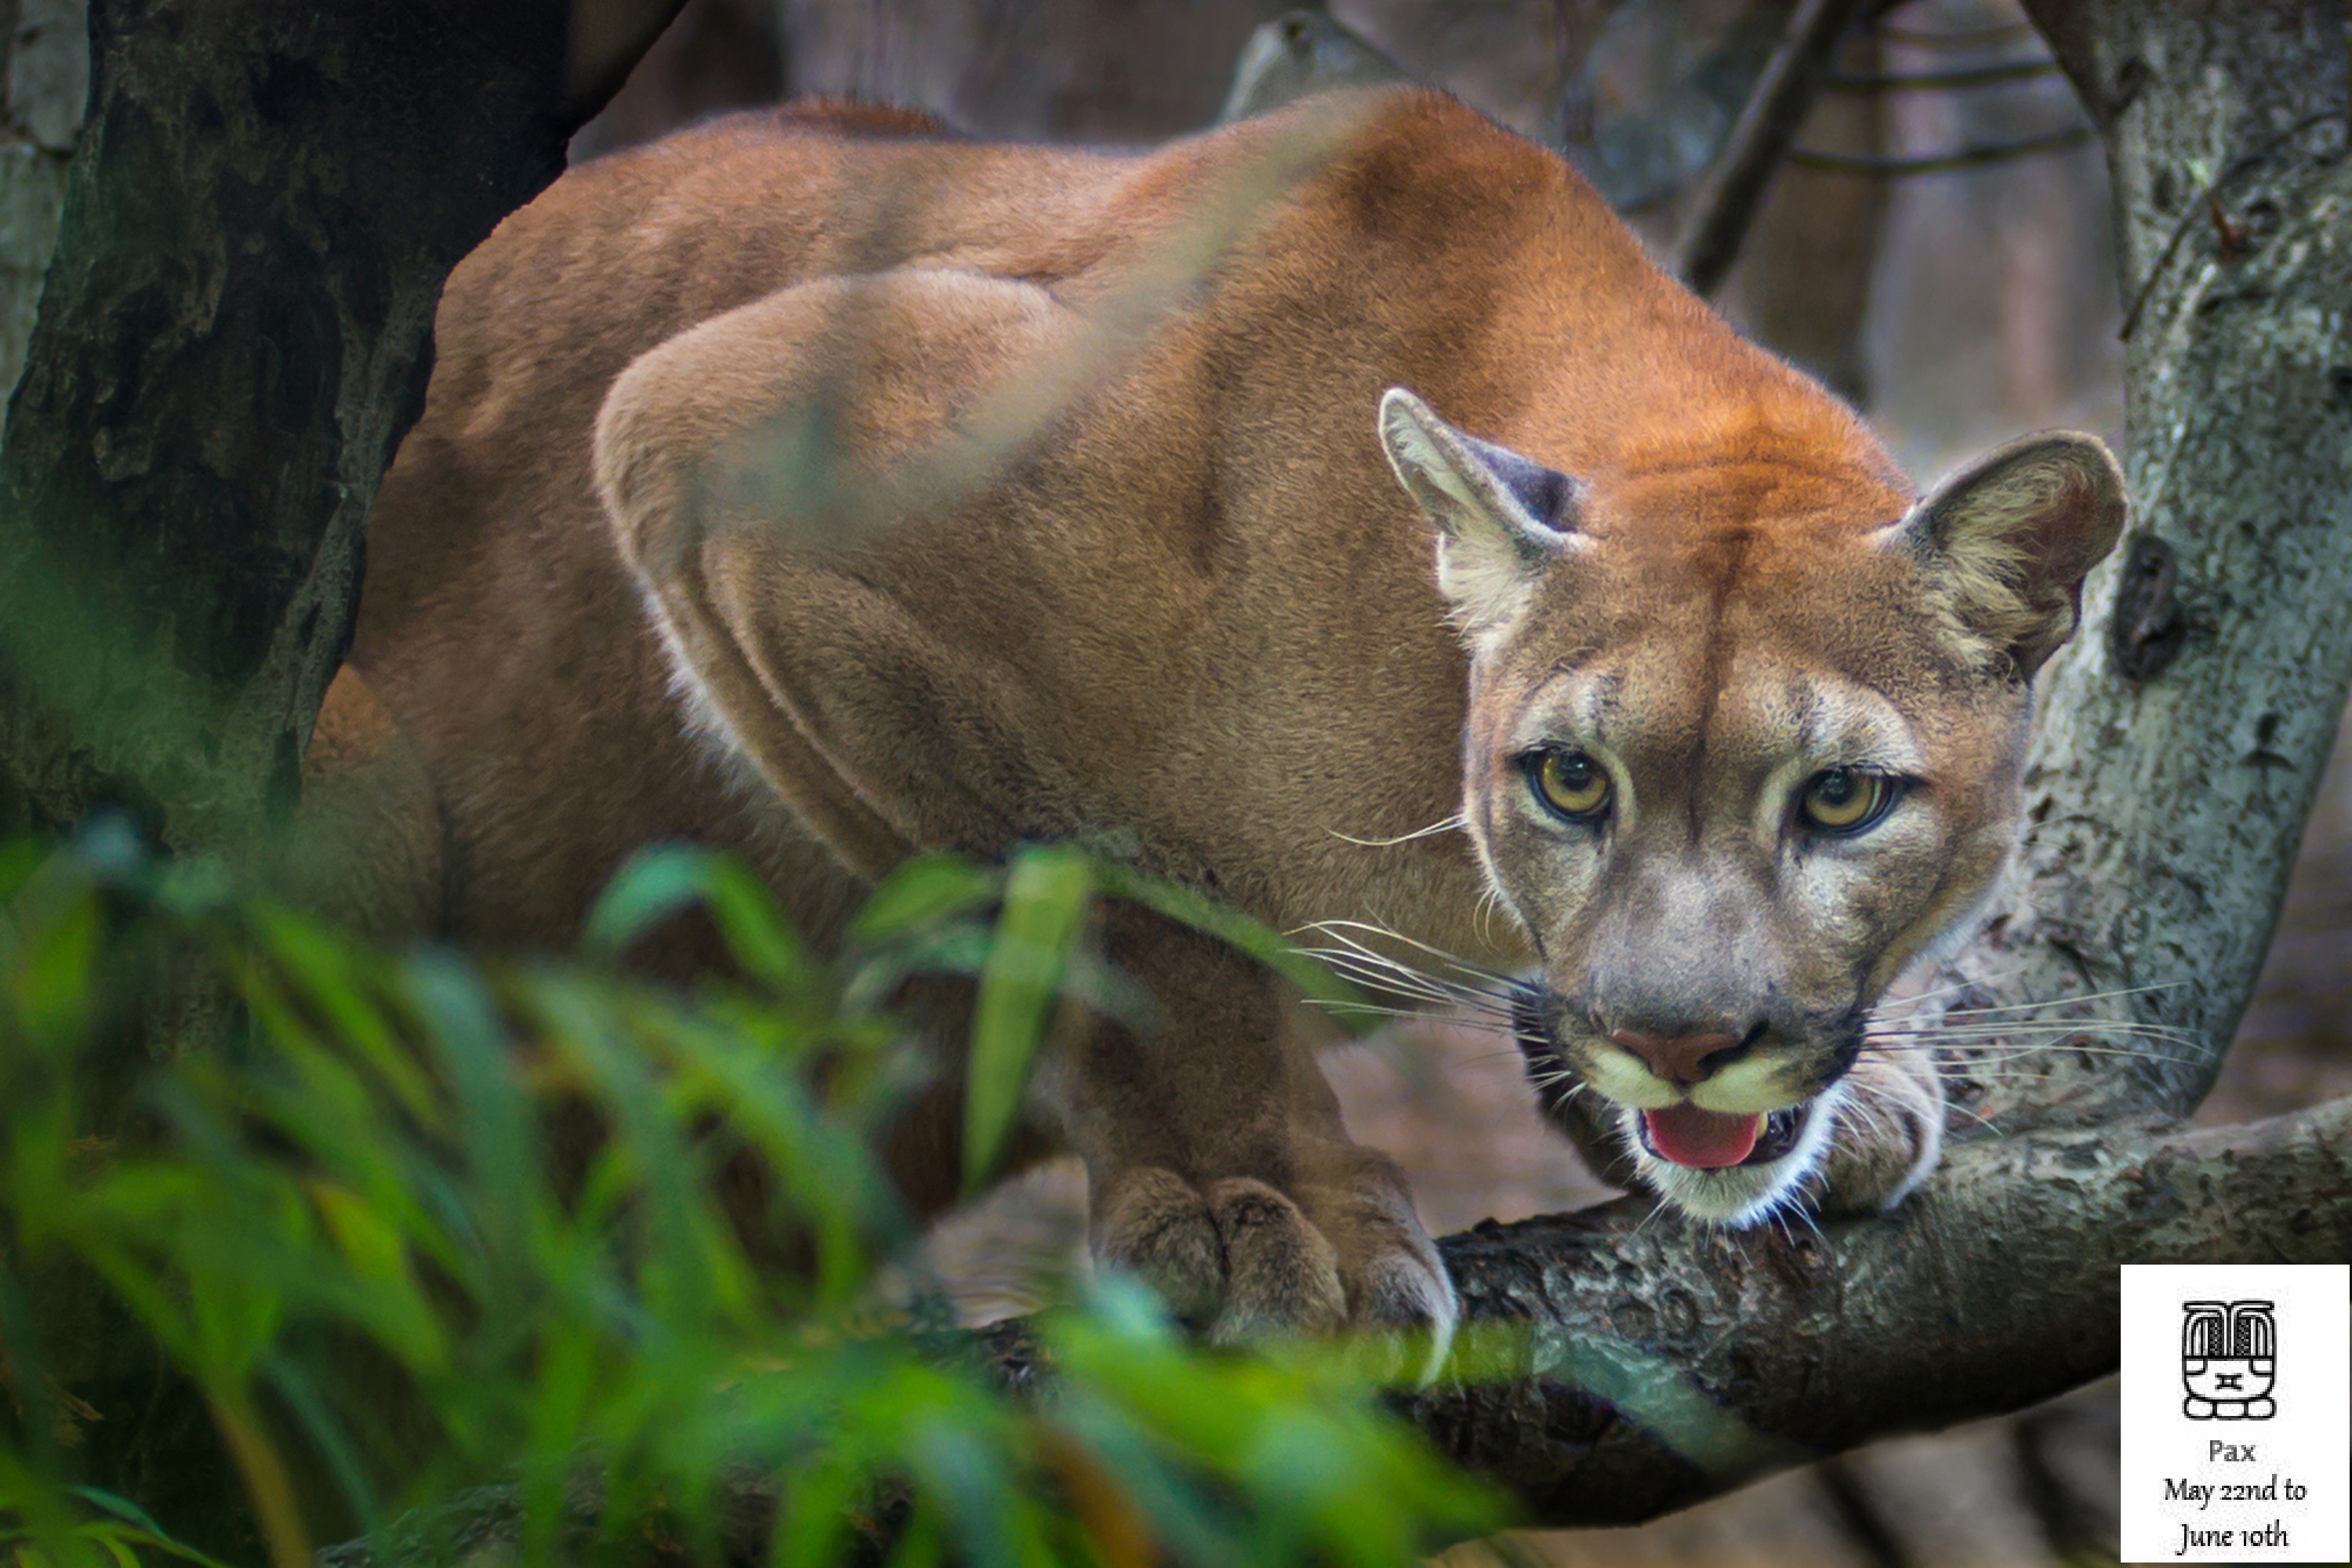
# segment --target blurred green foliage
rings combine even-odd
[[[751,1538],[776,1563],[1391,1563],[1502,1521],[1495,1496],[1445,1467],[1342,1348],[1296,1346],[1241,1356],[1192,1347],[1139,1287],[1114,1277],[1081,1282],[1033,1325],[1048,1373],[1017,1396],[972,1338],[907,1309],[901,1279],[917,1231],[872,1162],[873,1133],[926,1072],[890,1005],[909,977],[946,971],[979,978],[967,1130],[975,1182],[1003,1149],[1038,1040],[1066,1005],[1143,1018],[1150,1002],[1091,956],[1083,937],[1090,901],[1108,891],[1222,932],[1328,996],[1338,984],[1268,932],[1197,899],[1060,849],[1029,850],[1001,869],[926,858],[880,886],[836,956],[812,953],[740,864],[691,849],[651,851],[620,874],[593,914],[578,963],[486,964],[442,949],[391,954],[136,853],[125,834],[100,829],[62,848],[25,843],[0,852],[0,1543],[26,1568],[212,1560],[81,1471],[85,1426],[58,1312],[97,1296],[151,1341],[199,1398],[273,1568],[306,1563],[323,1512],[358,1521],[380,1562],[455,1560],[453,1497],[496,1486],[520,1562],[741,1558]],[[724,935],[739,973],[686,994],[630,976],[614,961],[636,938],[692,909]],[[174,998],[225,985],[243,1017],[227,1047],[154,1060]],[[765,1226],[742,1225],[744,1170],[760,1170]]]

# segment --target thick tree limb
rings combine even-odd
[[[1765,1473],[1881,1436],[2015,1409],[2069,1389],[2115,1366],[2120,1263],[2320,1262],[2352,1256],[2352,1100],[2240,1128],[2189,1131],[2125,1124],[1969,1143],[1898,1215],[1792,1231],[1718,1232],[1681,1225],[1636,1199],[1575,1215],[1481,1226],[1443,1243],[1473,1325],[1500,1326],[1517,1370],[1506,1379],[1436,1388],[1410,1401],[1406,1413],[1459,1461],[1511,1487],[1533,1525],[1571,1527],[1632,1523],[1702,1500]],[[513,1545],[521,1517],[512,1489],[492,1486],[400,1522],[384,1538],[386,1568],[417,1568]],[[776,1499],[769,1482],[750,1476],[729,1483],[722,1515],[732,1556],[760,1557]],[[1016,1323],[985,1332],[984,1349],[1007,1384],[1027,1390],[1052,1377]],[[356,1541],[320,1554],[326,1568],[368,1568],[373,1554]],[[583,1498],[575,1524],[584,1541],[594,1502]]]
[[[1524,1322],[1527,1377],[1505,1384],[1431,1393],[1414,1403],[1413,1416],[1458,1459],[1512,1485],[1541,1524],[1630,1523],[1703,1499],[1767,1471],[1885,1436],[2022,1408],[2115,1368],[2120,1263],[2337,1261],[2352,1255],[2352,1101],[2340,1101],[2247,1127],[2182,1131],[2126,1123],[1969,1142],[1895,1215],[1792,1232],[1713,1233],[1648,1216],[1646,1202],[1475,1230],[1444,1244],[1473,1321]]]

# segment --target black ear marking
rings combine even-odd
[[[1533,521],[1559,533],[1574,531],[1586,486],[1574,478],[1547,467],[1511,449],[1464,434],[1460,438],[1496,477]]]

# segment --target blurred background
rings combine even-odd
[[[1308,11],[1249,0],[691,0],[617,98],[572,143],[579,162],[723,111],[812,93],[920,106],[976,136],[1139,145],[1182,135],[1332,83],[1417,79],[1436,85],[1573,159],[1663,258],[1689,221],[1702,182],[1798,6],[1790,0],[1342,0]],[[2031,429],[2072,426],[2122,442],[2121,322],[2105,169],[2073,95],[2009,0],[1909,0],[1862,8],[1715,298],[1736,324],[1863,406],[1923,483],[1971,451]],[[1806,1563],[1877,1568],[2115,1562],[2115,1396],[2105,1384],[2014,1418],[1878,1444],[1638,1530],[1523,1536],[1500,1552],[1563,1565]],[[1536,1120],[1508,1041],[1435,1019],[1328,1060],[1356,1134],[1403,1160],[1433,1233],[1578,1206],[1612,1197]],[[2222,1079],[2200,1120],[2242,1121],[2352,1092],[2352,772],[2339,756],[2321,795],[2271,958]],[[934,1262],[966,1315],[977,1321],[1020,1310],[1037,1277],[1083,1253],[1083,1174],[1056,1164],[1018,1182],[934,1237]],[[1498,1547],[1478,1543],[1448,1554],[1451,1563],[1497,1560]]]

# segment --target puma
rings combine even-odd
[[[395,762],[409,783],[350,811],[376,833],[370,917],[506,948],[566,944],[604,879],[637,846],[683,837],[740,850],[817,942],[835,933],[867,884],[918,849],[995,857],[1021,840],[1069,839],[1214,893],[1282,929],[1357,921],[1489,971],[1543,1104],[1570,1134],[1689,1215],[1736,1225],[1808,1201],[1862,1210],[1895,1203],[1935,1163],[1944,1108],[1931,1065],[1870,1042],[1871,1010],[1903,969],[1966,922],[2011,844],[2032,675],[2075,627],[2081,584],[2122,527],[2122,477],[2095,438],[2044,435],[1996,450],[1922,498],[1853,412],[1679,289],[1565,163],[1436,92],[1388,89],[1326,99],[1141,154],[976,144],[900,111],[817,108],[741,115],[576,169],[507,222],[449,280],[426,407],[381,489],[355,644],[314,746],[314,794]],[[1045,1065],[1039,1126],[1086,1162],[1097,1257],[1137,1269],[1213,1336],[1454,1321],[1454,1290],[1392,1163],[1350,1141],[1282,988],[1221,945],[1129,907],[1108,909],[1099,941],[1159,1001],[1156,1029],[1100,1028]],[[892,1167],[919,1205],[953,1197],[955,1114],[943,1089],[892,1134]]]

